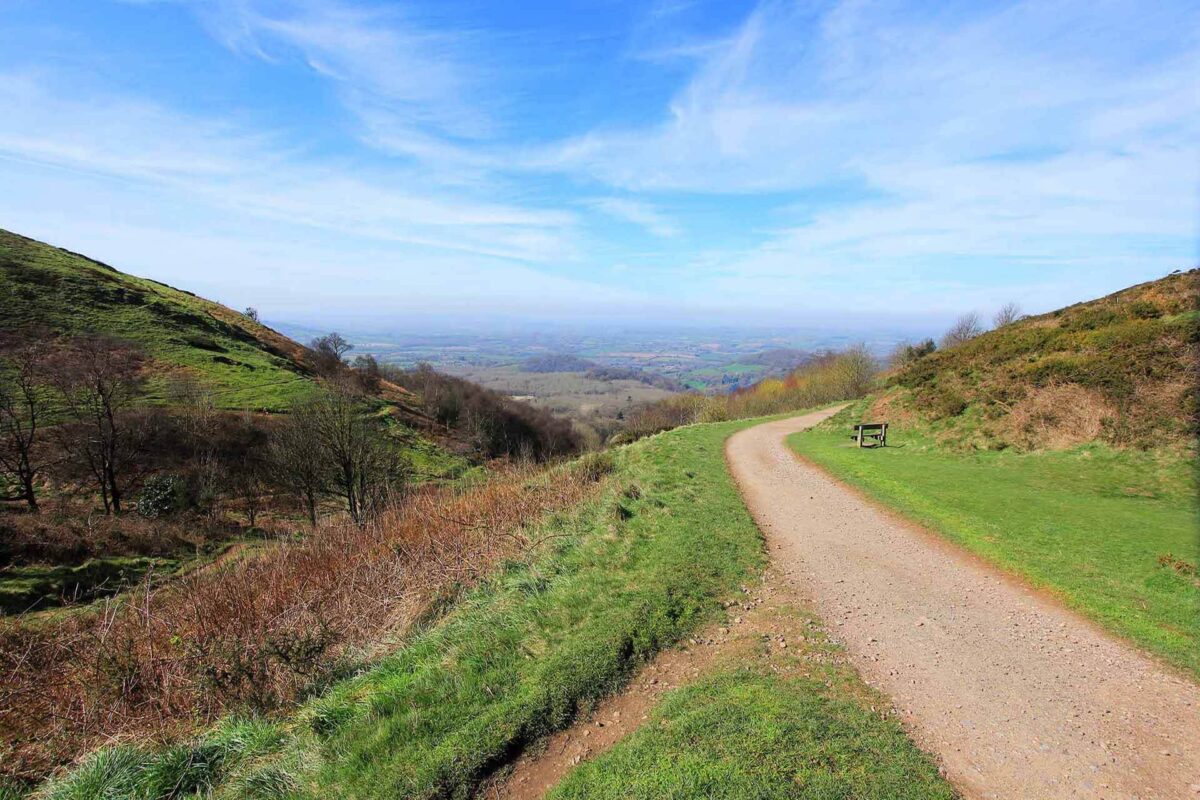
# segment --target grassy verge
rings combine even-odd
[[[1200,629],[1196,624],[1200,587],[1195,570],[1197,503],[1192,463],[1183,455],[1108,448],[1097,444],[1056,452],[954,452],[939,448],[933,439],[911,429],[889,431],[889,448],[860,450],[848,439],[848,430],[863,411],[856,405],[815,429],[794,435],[789,441],[793,449],[865,493],[974,552],[1050,591],[1095,621],[1194,674],[1200,675]]]
[[[722,443],[729,434],[754,421],[685,427],[616,451],[615,472],[599,498],[543,523],[533,536],[543,541],[538,557],[509,565],[485,585],[468,593],[447,616],[365,673],[335,685],[286,722],[228,721],[195,741],[166,749],[122,747],[106,749],[42,791],[46,798],[125,797],[316,798],[462,797],[524,746],[568,723],[582,707],[619,688],[640,663],[722,613],[722,600],[760,571],[765,561],[760,537],[725,468]],[[728,708],[750,724],[743,698],[780,706],[780,752],[808,761],[805,774],[816,776],[830,758],[818,725],[802,743],[784,742],[810,715],[808,685],[783,686],[782,700],[771,701],[771,676],[747,672],[725,680]],[[823,719],[855,727],[854,714],[830,711],[838,704],[830,698]],[[906,761],[887,762],[900,773],[909,773]],[[854,770],[870,766],[858,756]],[[855,737],[837,740],[850,748]]]
[[[672,798],[860,798],[931,800],[956,796],[929,758],[918,750],[886,711],[888,703],[863,683],[811,616],[785,606],[773,610],[751,627],[771,633],[750,636],[725,656],[726,666],[697,682],[669,694],[644,726],[605,754],[573,770],[551,794],[552,800],[620,800]],[[778,647],[784,632],[789,648]]]

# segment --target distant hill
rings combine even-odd
[[[585,377],[596,380],[607,381],[635,380],[647,385],[672,392],[680,392],[685,390],[683,384],[674,379],[652,371],[631,368],[617,367],[605,367],[597,366],[587,371]]]
[[[1011,447],[1026,449],[1065,447],[1095,440],[1119,446],[1147,447],[1187,443],[1197,434],[1200,321],[1200,270],[1190,270],[1042,315],[1028,317],[960,344],[926,355],[892,373],[870,413],[881,420],[926,422],[948,443],[991,449]]]
[[[154,361],[156,379],[151,381],[151,391],[162,390],[167,373],[189,373],[213,388],[217,404],[226,409],[281,410],[312,392],[316,382],[307,349],[272,329],[222,305],[148,279],[128,275],[98,261],[0,229],[0,333],[12,334],[43,329],[59,334],[100,333],[139,343]]]
[[[589,360],[571,354],[549,354],[528,358],[520,364],[520,371],[534,373],[585,372],[594,368],[598,365]]]

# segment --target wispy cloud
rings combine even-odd
[[[641,227],[655,236],[667,238],[679,236],[681,232],[680,225],[649,203],[628,198],[612,197],[602,197],[588,200],[584,204],[605,214]]]
[[[191,6],[213,34],[230,49],[272,62],[284,62],[298,56],[314,73],[332,82],[346,108],[359,119],[365,141],[393,152],[424,159],[435,157],[471,161],[464,147],[452,147],[446,140],[475,141],[493,132],[496,122],[487,108],[487,86],[475,76],[486,68],[486,52],[470,32],[443,30],[417,20],[406,4],[379,4],[366,7],[338,0],[181,0]]]
[[[1179,6],[1150,9],[1139,3],[1108,3],[1100,14],[1091,4],[1072,2],[1018,4],[979,12],[969,7],[922,16],[911,7],[843,1],[816,20],[806,6],[768,1],[761,4],[732,36],[703,58],[660,122],[649,127],[589,131],[541,154],[540,167],[585,175],[636,194],[695,193],[731,196],[761,193],[820,193],[823,187],[848,183],[863,187],[855,197],[827,205],[812,200],[776,218],[776,231],[755,248],[727,253],[725,268],[742,282],[737,293],[769,297],[771,285],[811,294],[820,280],[860,274],[884,283],[924,279],[931,288],[938,269],[953,268],[996,276],[1000,264],[1042,264],[1045,270],[1097,269],[1125,281],[1139,258],[1141,271],[1182,265],[1197,214],[1195,141],[1200,141],[1200,107],[1195,78],[1200,72],[1200,42],[1180,31],[1200,29],[1200,10]]]
[[[619,16],[628,31],[613,49],[577,43],[618,30],[611,17],[600,35],[587,20],[549,30],[538,12],[386,0],[135,0],[149,14],[165,3],[191,13],[164,16],[233,79],[204,84],[210,103],[192,103],[192,76],[122,82],[117,68],[77,81],[85,57],[25,63],[17,50],[0,56],[0,179],[53,169],[65,202],[89,196],[95,179],[123,185],[107,195],[143,212],[129,187],[145,188],[165,205],[238,227],[240,240],[286,241],[282,228],[313,234],[325,253],[312,269],[329,270],[334,246],[408,276],[424,293],[438,274],[486,283],[487,265],[517,262],[495,273],[570,294],[573,287],[639,282],[666,302],[684,298],[694,308],[842,308],[848,279],[880,288],[853,305],[944,307],[1030,286],[1030,309],[1116,287],[1194,259],[1200,129],[1200,10],[1194,4],[1068,1],[933,5],[886,0],[763,1],[734,23],[725,4],[668,0]],[[569,80],[542,87],[540,70],[573,68]],[[274,81],[286,88],[278,105],[256,93]],[[152,226],[107,226],[127,233],[167,227],[161,219]],[[497,29],[487,23],[512,14],[521,23]],[[11,200],[0,211],[22,219],[26,210]],[[535,59],[513,43],[545,44]],[[475,266],[456,274],[445,265],[456,258]],[[198,224],[180,210],[179,230]],[[567,63],[579,52],[598,63]],[[620,277],[611,264],[637,265]]]
[[[68,169],[170,187],[218,208],[371,238],[533,262],[573,259],[575,215],[566,210],[530,208],[463,197],[463,193],[439,193],[411,171],[360,167],[347,160],[320,160],[278,134],[241,130],[231,124],[182,114],[145,102],[114,95],[69,99],[30,75],[0,75],[0,104],[10,110],[0,121],[0,154]],[[423,193],[403,187],[425,186]]]

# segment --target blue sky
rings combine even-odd
[[[0,225],[238,306],[253,304],[269,319],[371,325],[461,318],[810,323],[863,318],[936,321],[971,308],[986,314],[1012,298],[1033,312],[1084,299],[1195,264],[1200,174],[1200,5],[1168,2],[899,3],[891,2],[732,2],[255,0],[0,0]]]

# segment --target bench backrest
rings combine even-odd
[[[861,424],[853,426],[855,431],[869,431],[882,430],[887,428],[888,423],[878,423],[874,424]]]

